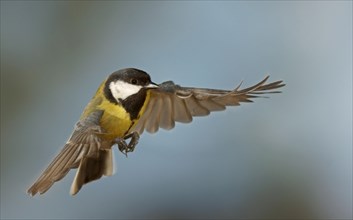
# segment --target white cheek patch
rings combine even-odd
[[[109,87],[110,89],[114,98],[118,101],[121,99],[123,100],[130,96],[135,94],[139,92],[142,87],[143,86],[138,85],[134,85],[127,83],[123,81],[118,80],[118,81],[109,83]]]

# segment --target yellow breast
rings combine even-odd
[[[107,134],[103,136],[107,139],[114,139],[118,137],[123,137],[128,131],[134,122],[130,120],[130,116],[121,105],[117,105],[112,103],[105,99],[104,99],[101,104],[96,107],[99,109],[104,110],[104,112],[100,122],[100,126],[105,130]]]
[[[109,141],[114,139],[118,137],[122,137],[137,123],[140,116],[141,112],[144,112],[145,108],[150,96],[148,91],[146,96],[145,102],[136,120],[131,120],[129,114],[122,105],[113,103],[106,99],[103,92],[104,82],[103,82],[98,89],[95,95],[85,109],[81,116],[80,121],[86,117],[94,111],[97,110],[103,110],[104,112],[100,121],[100,125],[106,133],[101,135],[104,139]]]

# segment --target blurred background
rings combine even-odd
[[[352,219],[352,1],[333,1],[211,2],[191,2],[55,1],[1,1],[1,218],[66,219],[187,218],[273,218]],[[112,72],[125,67],[134,67],[146,70],[157,84],[170,79],[181,85],[228,89],[234,88],[242,79],[244,86],[253,85],[270,73],[270,80],[284,80],[287,86],[282,89],[283,93],[271,95],[270,99],[257,99],[254,104],[247,104],[212,114],[206,118],[196,118],[190,125],[178,124],[173,131],[161,131],[153,135],[144,133],[135,151],[127,158],[115,148],[115,156],[117,171],[114,176],[88,184],[74,198],[68,194],[75,172],[71,172],[42,196],[30,197],[25,192],[65,143],[81,113],[101,82]]]

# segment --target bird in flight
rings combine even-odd
[[[133,68],[126,68],[115,72],[102,82],[97,91],[84,110],[71,135],[64,147],[29,189],[28,193],[33,196],[38,193],[43,194],[57,181],[61,180],[71,169],[77,169],[70,191],[70,195],[75,195],[84,184],[99,179],[103,176],[109,176],[113,174],[113,163],[112,146],[117,145],[120,151],[126,155],[134,150],[144,129],[150,133],[156,133],[160,127],[169,131],[175,126],[175,122],[187,123],[191,122],[194,116],[207,116],[213,111],[220,111],[225,110],[226,106],[237,106],[244,102],[252,102],[252,99],[268,93],[279,93],[276,89],[285,86],[281,80],[266,84],[269,75],[255,85],[241,90],[240,85],[232,90],[226,90],[188,87],[183,87],[168,81],[158,84],[152,82],[150,76],[144,71]]]

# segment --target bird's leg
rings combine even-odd
[[[125,136],[124,137],[125,140],[131,138],[131,139],[128,145],[127,146],[127,152],[133,152],[135,148],[135,147],[138,143],[139,139],[139,134],[136,132],[132,132],[134,133],[131,133]]]
[[[115,143],[118,144],[118,147],[121,152],[127,157],[127,153],[129,152],[133,152],[135,148],[135,147],[138,143],[139,139],[139,134],[136,132],[134,132],[126,135],[122,138],[117,138],[115,139]],[[131,138],[131,139],[128,145],[125,140]]]
[[[117,138],[113,141],[118,145],[118,149],[127,157],[127,153],[126,151],[127,147],[127,143],[125,142],[124,138]]]

